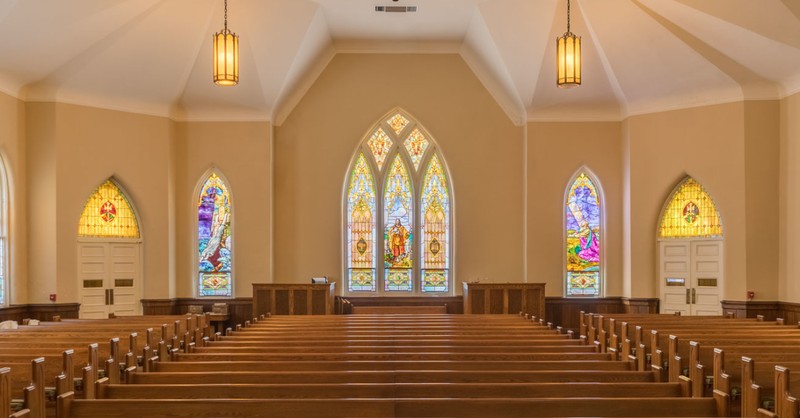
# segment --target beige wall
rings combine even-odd
[[[176,177],[177,239],[177,297],[191,297],[195,295],[196,235],[197,197],[199,182],[212,167],[218,170],[228,182],[233,202],[233,256],[234,296],[252,296],[252,283],[271,282],[271,221],[272,217],[271,200],[272,189],[271,162],[271,125],[265,122],[219,123],[177,123],[177,142],[178,168]]]
[[[528,123],[527,128],[527,272],[528,282],[543,282],[547,284],[546,293],[553,296],[564,295],[565,255],[564,216],[564,200],[569,181],[579,168],[586,166],[597,177],[605,199],[604,228],[602,233],[603,263],[606,296],[622,296],[622,185],[621,124],[616,122],[603,123]]]
[[[17,303],[27,299],[27,287],[17,284],[27,277],[27,219],[26,202],[28,197],[27,190],[25,186],[27,170],[26,159],[26,120],[25,103],[4,94],[0,94],[0,155],[7,174],[9,200],[7,209],[8,218],[7,244],[10,244],[8,265],[9,271],[10,291],[6,293],[8,302]]]
[[[742,300],[746,299],[746,290],[755,292],[755,300],[779,300],[778,285],[779,249],[779,199],[780,101],[749,101],[744,104],[745,161],[746,223],[746,248],[747,252],[746,289],[737,288],[736,293],[727,293],[729,299]]]
[[[800,221],[798,217],[800,213],[800,94],[796,94],[781,101],[780,108],[780,238],[780,279],[779,292],[781,300],[795,303],[800,302],[800,271],[797,267],[797,260],[800,260],[800,244],[796,238],[800,233]]]
[[[724,232],[724,251],[725,299],[743,300],[746,282],[745,173],[744,103],[734,103],[631,117],[624,122],[628,137],[624,142],[630,149],[623,151],[629,153],[630,210],[630,277],[632,297],[653,297],[658,295],[656,256],[657,228],[660,212],[671,191],[684,176],[690,175],[703,185],[714,200],[722,217]]]
[[[168,119],[71,105],[59,104],[56,106],[55,145],[56,154],[55,163],[56,202],[57,290],[61,301],[77,301],[77,225],[87,198],[106,179],[112,176],[121,184],[138,211],[141,235],[143,240],[143,298],[166,296],[170,281],[169,236],[170,222],[168,185],[170,176],[168,171],[173,159],[170,149],[171,123]],[[31,278],[45,287],[31,286],[31,302],[47,302],[47,294],[54,291],[50,282],[56,278],[42,277]]]
[[[87,196],[112,174],[125,188],[138,210],[143,230],[145,298],[190,297],[194,295],[194,194],[201,175],[214,166],[229,180],[234,199],[234,264],[237,296],[250,296],[252,282],[306,282],[310,276],[325,275],[340,280],[343,273],[341,248],[343,187],[354,151],[370,127],[389,110],[400,106],[415,118],[436,138],[452,176],[455,214],[455,270],[457,281],[485,278],[492,281],[545,282],[550,296],[563,294],[563,198],[568,179],[585,164],[601,181],[606,205],[605,256],[606,296],[657,297],[656,228],[662,205],[675,185],[688,173],[702,183],[718,204],[725,227],[725,299],[743,300],[746,290],[755,290],[757,300],[800,301],[800,277],[791,262],[800,257],[800,247],[792,239],[800,230],[794,215],[800,207],[800,94],[778,101],[741,102],[635,116],[618,123],[532,123],[516,128],[458,55],[337,54],[280,128],[265,122],[175,122],[162,118],[64,104],[24,102],[0,94],[0,153],[8,169],[12,195],[10,243],[13,303],[45,303],[49,293],[59,293],[59,302],[77,302],[77,222]]]
[[[455,198],[455,273],[457,282],[482,278],[495,281],[523,282],[523,128],[515,127],[458,55],[339,54],[329,64],[282,126],[275,128],[275,282],[306,282],[311,276],[326,275],[337,280],[341,289],[343,271],[342,246],[342,219],[343,189],[349,164],[356,148],[370,127],[392,108],[401,107],[418,120],[438,142],[450,171]],[[455,288],[460,294],[460,282]]]

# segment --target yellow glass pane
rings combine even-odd
[[[394,116],[387,120],[387,124],[391,127],[398,136],[402,130],[411,122],[399,113],[394,115]]]
[[[125,238],[139,238],[139,232],[138,223],[130,204],[127,199],[113,181],[109,179],[96,189],[86,202],[80,219],[78,235],[82,237]]]
[[[660,224],[659,237],[666,238],[705,237],[722,237],[722,224],[720,216],[713,201],[703,187],[689,176],[677,187],[664,211]]]

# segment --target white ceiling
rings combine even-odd
[[[223,27],[223,0],[0,0],[0,68],[0,89],[23,100],[64,102],[171,117],[177,120],[270,120],[279,125],[335,54],[386,52],[459,53],[516,124],[529,120],[618,120],[634,114],[739,100],[777,99],[800,91],[800,0],[571,0],[571,29],[583,39],[583,86],[565,91],[555,87],[554,40],[566,30],[566,0],[229,0],[228,26],[241,37],[240,84],[233,88],[216,87],[211,81],[211,35]],[[417,6],[417,13],[375,13],[375,5]]]

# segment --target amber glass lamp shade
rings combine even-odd
[[[239,83],[239,36],[225,28],[223,31],[214,34],[213,39],[213,78],[215,84],[223,86],[233,86]]]
[[[581,38],[568,31],[567,33],[557,39],[557,86],[560,88],[571,88],[581,85]]]

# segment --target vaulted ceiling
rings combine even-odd
[[[566,0],[229,0],[228,26],[241,37],[240,84],[235,87],[216,87],[211,80],[211,35],[223,27],[223,0],[0,0],[0,90],[24,100],[64,102],[165,116],[178,120],[270,120],[279,125],[336,53],[458,53],[516,124],[529,120],[617,120],[635,114],[738,100],[777,99],[800,91],[800,0],[571,0],[571,29],[583,39],[583,86],[565,91],[555,87],[555,39],[566,31]],[[417,12],[399,13],[375,12],[375,6],[417,6]]]

